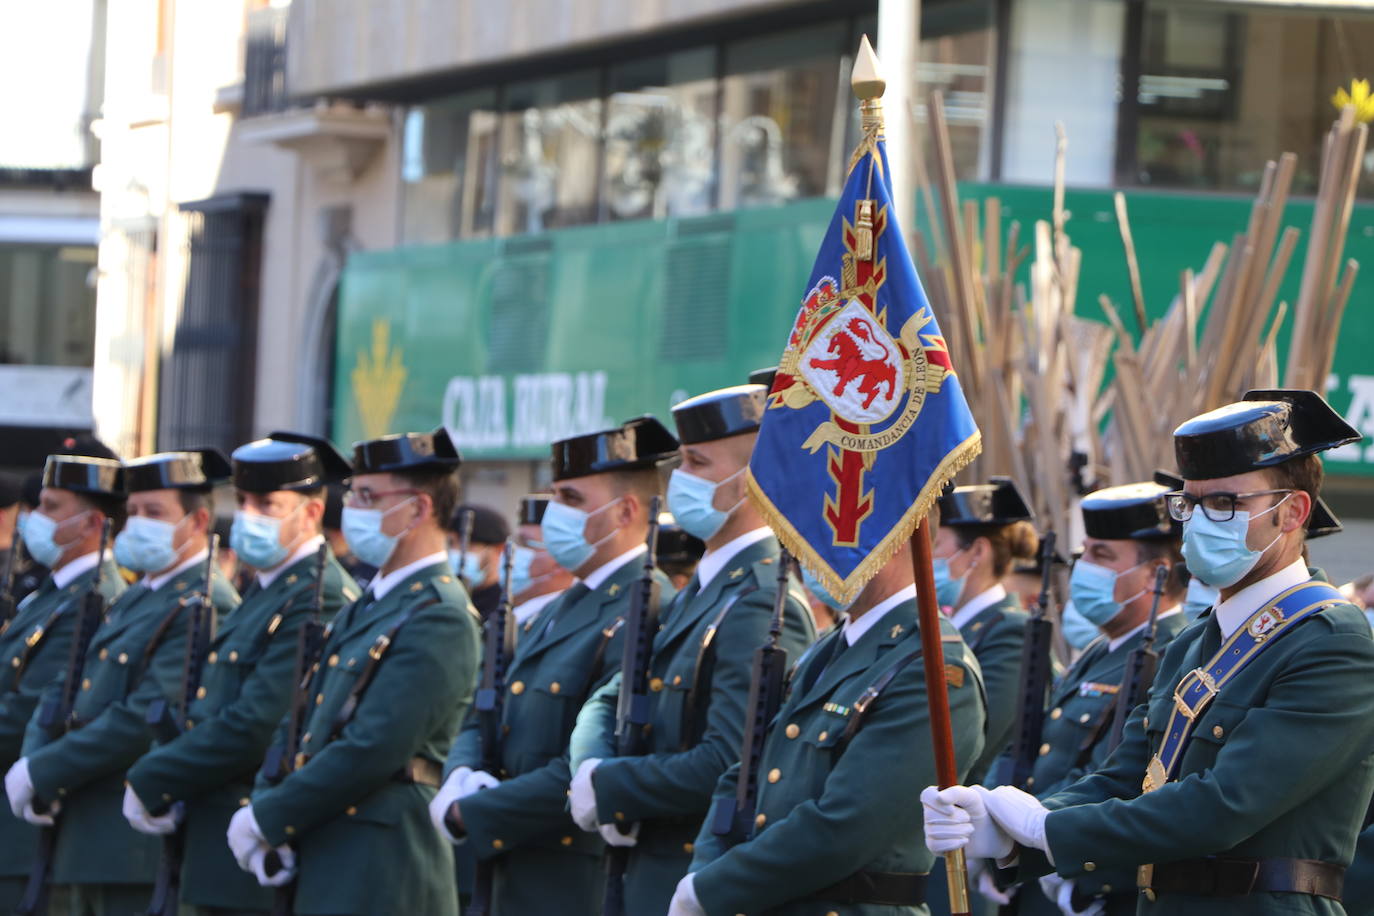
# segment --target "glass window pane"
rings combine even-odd
[[[497,230],[498,234],[523,233],[597,221],[596,181],[602,126],[599,71],[585,70],[552,78],[512,84],[508,89],[505,111],[501,116],[501,186]]]
[[[732,44],[726,50],[726,75],[722,83],[721,206],[725,209],[773,204],[827,193],[832,184],[831,171],[843,169],[849,151],[845,149],[845,133],[853,100],[848,84],[848,64],[844,47],[849,31],[846,23],[835,23]]]
[[[407,114],[403,130],[402,173],[403,186],[402,217],[402,240],[408,243],[440,242],[456,238],[491,234],[494,217],[494,191],[496,184],[496,133],[498,121],[495,91],[487,89],[464,94],[413,108]]]
[[[1292,190],[1296,193],[1314,193],[1320,169],[1323,137],[1339,113],[1332,103],[1333,93],[1374,72],[1374,14],[1358,11],[1260,9],[1223,3],[1150,1],[1142,35],[1142,74],[1139,91],[1138,179],[1143,185],[1251,191],[1259,186],[1266,161],[1292,150],[1300,159]],[[1374,192],[1374,181],[1366,169],[1361,178],[1360,194]]]
[[[703,213],[711,209],[715,183],[715,54],[713,48],[702,48],[634,61],[611,69],[606,132],[604,199],[606,215],[611,219],[659,218]]]
[[[0,363],[33,365],[90,366],[93,360],[95,293],[89,279],[96,265],[96,248],[84,246],[0,245]]]

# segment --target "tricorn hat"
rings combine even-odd
[[[128,493],[168,489],[204,492],[213,489],[216,483],[230,478],[232,469],[228,460],[216,447],[191,450],[159,453],[125,462],[125,485]]]
[[[957,486],[938,498],[940,526],[999,526],[1034,518],[1033,513],[1010,477],[992,477],[988,484]]]
[[[532,494],[521,498],[517,518],[517,525],[540,525],[546,509],[550,500],[548,494]]]
[[[122,499],[126,496],[124,485],[124,467],[119,461],[107,458],[55,454],[49,456],[44,468],[42,480],[43,487],[99,496],[110,496]]]
[[[680,443],[656,418],[646,415],[628,421],[618,427],[557,441],[552,444],[552,477],[556,481],[606,472],[651,468],[674,455]]]
[[[278,431],[265,438],[239,446],[231,455],[233,486],[248,492],[265,493],[281,490],[299,492],[317,490],[332,481],[339,481],[347,477],[351,471],[349,463],[332,444],[323,438],[302,434]]]
[[[705,542],[685,531],[669,512],[661,512],[659,518],[659,531],[656,543],[657,556],[660,563],[694,563],[700,560],[705,551]]]
[[[1343,524],[1321,497],[1316,497],[1308,517],[1306,539],[1309,540],[1339,533],[1343,530]]]
[[[1249,390],[1240,401],[1215,409],[1184,422],[1174,432],[1175,453],[1181,476],[1192,481],[1221,478],[1274,466],[1288,460],[1358,441],[1362,438],[1317,392],[1295,389]]]
[[[1101,489],[1086,495],[1080,504],[1086,536],[1104,540],[1158,540],[1180,536],[1180,527],[1169,515],[1166,496],[1176,488],[1156,482],[1143,482]]]
[[[464,504],[457,507],[450,519],[449,529],[461,534],[466,516],[472,515],[471,543],[489,545],[503,544],[510,536],[509,524],[500,512],[486,506],[470,504]]]
[[[427,433],[402,433],[354,443],[354,474],[430,471],[456,471],[463,459],[443,426]]]
[[[777,365],[754,370],[749,373],[748,380],[749,384],[758,384],[763,386],[767,392],[771,390],[778,369]]]
[[[760,384],[747,384],[711,391],[682,401],[671,409],[681,444],[701,443],[758,431],[766,405],[767,389]]]

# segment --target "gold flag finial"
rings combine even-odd
[[[875,101],[881,98],[885,91],[886,83],[880,74],[879,62],[866,34],[861,37],[861,43],[852,68],[851,83],[852,90],[857,98],[864,102]]]

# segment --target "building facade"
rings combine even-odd
[[[543,480],[547,441],[649,412],[665,417],[676,398],[735,382],[776,359],[858,131],[847,73],[859,35],[876,33],[877,0],[519,0],[501,5],[462,0],[296,0],[289,4],[128,0],[144,17],[121,17],[103,126],[100,336],[96,348],[98,426],[138,448],[230,442],[285,426],[328,433],[339,441],[444,423],[469,457],[467,483],[475,498],[504,505]],[[1290,149],[1301,159],[1294,194],[1312,194],[1335,91],[1374,71],[1374,3],[1210,0],[924,0],[913,99],[944,90],[958,175],[969,198],[997,195],[1009,220],[1047,217],[1057,120],[1069,136],[1070,231],[1084,254],[1080,312],[1102,294],[1129,296],[1109,189],[1126,188],[1152,315],[1167,307],[1183,267],[1199,267],[1212,244],[1242,229],[1265,162]],[[1374,437],[1374,377],[1358,356],[1374,344],[1367,277],[1358,280],[1331,383],[1332,401]],[[165,57],[170,93],[152,117],[136,112],[140,87],[116,90],[116,74],[147,74],[149,55]],[[1369,163],[1353,213],[1348,255],[1374,264],[1374,163]],[[1374,481],[1374,444],[1335,454],[1328,469],[1353,492]],[[154,232],[158,256],[139,287],[136,252],[138,231]],[[1305,227],[1311,200],[1294,199],[1285,223]]]

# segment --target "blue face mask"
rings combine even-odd
[[[612,529],[605,537],[591,544],[586,539],[585,531],[587,523],[590,519],[620,502],[622,498],[617,498],[590,513],[570,507],[562,503],[549,502],[541,523],[541,529],[547,546],[555,561],[565,569],[574,572],[590,560],[599,546],[615,535],[617,529]]]
[[[1251,518],[1259,518],[1278,508],[1292,494],[1287,494],[1275,504],[1252,517],[1248,512],[1237,510],[1231,519],[1225,522],[1216,522],[1206,517],[1204,511],[1199,507],[1184,524],[1182,552],[1188,571],[1208,585],[1218,588],[1227,588],[1238,582],[1253,569],[1261,557],[1282,535],[1281,531],[1262,550],[1251,550],[1246,542]]]
[[[819,600],[833,610],[841,613],[847,610],[849,604],[843,603],[834,597],[807,569],[802,568],[802,576],[805,587]]]
[[[35,511],[29,514],[22,533],[25,545],[30,555],[41,565],[51,568],[60,560],[63,554],[76,539],[63,543],[56,542],[56,534],[59,527],[88,515],[91,510],[87,510],[58,523],[42,513]]]
[[[1119,573],[1112,569],[1080,559],[1074,565],[1070,580],[1070,593],[1075,607],[1082,616],[1097,626],[1105,625],[1117,616],[1125,605],[1149,590],[1143,589],[1119,602],[1114,597],[1117,580],[1143,565],[1139,563]]]
[[[510,588],[512,596],[524,592],[535,584],[535,580],[531,573],[531,567],[536,554],[531,548],[516,544],[512,549]]]
[[[119,565],[136,572],[154,573],[171,568],[180,556],[174,544],[176,530],[191,516],[187,516],[179,522],[173,523],[140,516],[129,517],[119,536],[115,537],[114,556]]]
[[[672,473],[668,489],[668,503],[674,517],[684,531],[704,541],[709,540],[723,527],[729,516],[744,500],[739,500],[727,510],[717,509],[714,505],[714,498],[718,489],[744,472],[743,468],[718,483],[691,474],[681,469],[675,469]]]
[[[461,568],[459,572],[464,582],[473,587],[480,585],[486,579],[486,572],[484,568],[481,555],[470,549],[466,556],[461,558]],[[453,563],[459,559],[459,551],[450,551],[450,562]]]
[[[961,551],[957,551],[949,558],[937,558],[933,560],[933,567],[936,589],[937,603],[942,607],[951,607],[955,606],[962,593],[968,575],[967,571],[960,578],[953,578],[950,573],[949,561]]]
[[[1190,622],[1196,619],[1206,610],[1218,603],[1220,597],[1218,589],[1208,586],[1199,579],[1195,577],[1190,579],[1183,606],[1183,610],[1187,620]]]
[[[230,545],[243,562],[259,570],[273,569],[290,556],[291,546],[281,543],[281,532],[284,522],[296,514],[306,504],[302,502],[295,510],[281,518],[246,512],[241,509],[236,512],[231,526]]]
[[[1098,628],[1077,611],[1075,604],[1072,600],[1064,606],[1061,621],[1061,626],[1064,637],[1070,646],[1077,650],[1083,649],[1099,635]]]
[[[365,509],[349,506],[344,506],[341,518],[341,529],[353,553],[365,563],[381,569],[392,555],[403,532],[392,535],[385,534],[382,527],[386,516],[391,512],[413,501],[411,497],[386,510],[376,509]]]

